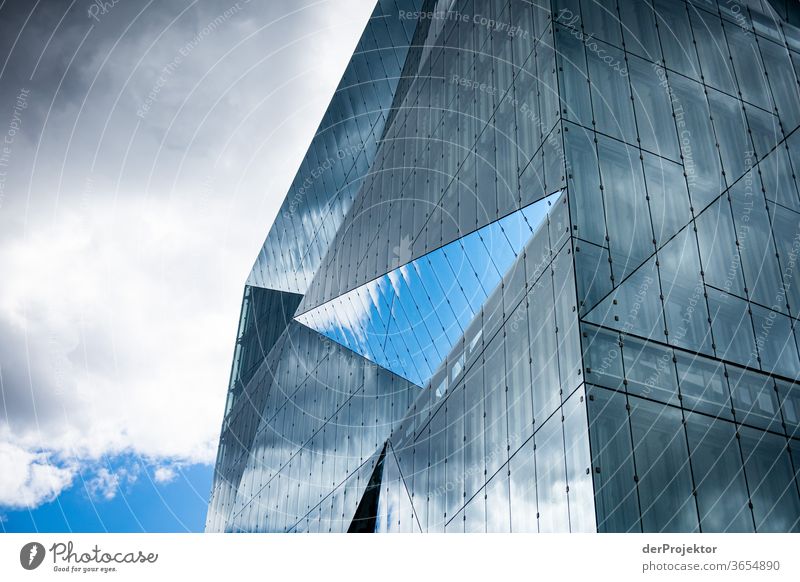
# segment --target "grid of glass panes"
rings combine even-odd
[[[241,394],[230,402],[230,408],[226,408],[220,438],[206,524],[207,531],[224,531],[225,527],[238,494],[237,490],[245,467],[245,462],[258,427],[264,402],[273,381],[272,371],[279,367],[284,346],[289,334],[284,333],[278,339],[261,365],[242,389]]]
[[[799,34],[795,27],[775,21],[765,0],[718,4],[712,0],[560,0],[533,3],[502,0],[480,3],[458,0],[430,5],[468,18],[440,18],[416,28],[425,41],[407,62],[396,108],[351,211],[324,239],[334,240],[304,299],[305,308],[317,306],[566,185],[570,204],[563,212],[566,228],[533,240],[530,248],[546,249],[532,266],[529,252],[509,273],[526,282],[505,280],[473,320],[392,437],[385,456],[378,522],[380,531],[577,531],[597,528],[601,531],[787,531],[797,528],[798,499],[796,434],[798,353],[795,333],[800,299],[794,277],[800,238],[800,204],[795,176],[800,163]],[[304,517],[289,486],[291,473],[279,478],[265,501],[280,529],[320,531],[341,529],[374,464],[361,456]],[[277,244],[263,260],[290,277],[311,278],[298,254]],[[252,527],[263,513],[251,501],[264,493],[249,486],[236,511],[239,527]],[[241,451],[226,443],[217,464],[245,474]],[[527,37],[480,25],[480,15],[535,31]],[[228,512],[236,501],[236,488],[222,488]],[[290,238],[309,232],[301,223],[285,233]],[[280,439],[298,429],[282,424]],[[251,422],[233,432],[248,437]],[[588,337],[578,337],[578,316]]]
[[[796,478],[800,447],[800,393],[791,382],[683,350],[675,349],[611,330],[583,324],[585,379],[588,384],[590,429],[599,531],[771,531],[800,531],[800,495]]]
[[[225,416],[229,413],[248,383],[269,353],[288,324],[302,299],[302,295],[256,287],[246,286],[241,310],[239,331],[236,344],[226,405]]]
[[[798,295],[794,275],[800,206],[794,169],[800,162],[800,135],[792,133],[800,121],[800,95],[793,65],[798,30],[786,24],[778,26],[752,8],[741,8],[736,17],[710,2],[608,2],[601,19],[594,1],[561,6],[555,38],[563,74],[560,80],[565,109],[565,144],[570,173],[569,183],[583,315],[584,319],[792,378],[800,371],[792,318],[798,315]]]
[[[754,0],[731,11],[731,3],[666,1],[638,2],[559,2],[556,41],[560,78],[580,312],[584,325],[586,381],[625,392],[618,396],[596,388],[588,389],[598,523],[601,531],[794,531],[800,504],[791,449],[800,369],[797,342],[798,292],[794,279],[800,229],[800,208],[795,174],[800,165],[800,95],[797,81],[800,31],[769,17],[769,5]]]
[[[292,323],[267,361],[248,386],[247,398],[232,410],[229,434],[223,434],[225,449],[219,462],[215,486],[226,499],[213,500],[215,521],[208,526],[209,531],[287,531],[303,520],[337,489],[349,492],[343,497],[337,493],[336,499],[342,502],[331,515],[329,506],[321,517],[325,525],[314,524],[319,531],[346,531],[374,464],[373,454],[382,444],[396,422],[400,420],[419,389],[409,383],[298,323]]]
[[[375,157],[417,21],[399,17],[401,13],[421,10],[423,0],[379,0],[286,196],[254,265],[247,284],[300,293],[304,293],[350,207]]]
[[[433,379],[392,434],[384,465],[377,527],[379,531],[591,531],[595,530],[585,396],[582,389],[573,266],[566,222],[551,218],[546,226],[538,230],[502,285],[498,287]],[[556,204],[566,210],[566,197]]]
[[[379,276],[563,188],[564,167],[557,108],[557,88],[549,2],[455,0],[450,3],[435,3],[438,16],[420,20],[431,27],[416,63],[405,71],[413,77],[381,142],[374,165],[303,301],[306,309],[320,305]],[[480,24],[488,19],[506,26]]]
[[[297,315],[295,319],[383,367],[421,386],[425,385],[502,279],[544,218],[556,195],[535,203],[431,252],[318,307]],[[555,209],[566,211],[565,199],[556,200]],[[520,280],[511,280],[508,284],[519,286]]]

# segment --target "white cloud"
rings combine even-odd
[[[59,467],[53,464],[51,459],[46,454],[33,454],[9,443],[0,441],[0,465],[3,469],[0,473],[0,505],[14,508],[35,506],[55,498],[61,491],[70,486],[77,470],[73,467]]]
[[[116,16],[110,13],[79,53],[45,125],[42,117],[69,60],[46,59],[32,82],[29,69],[11,60],[2,84],[7,87],[31,86],[30,105],[14,148],[0,220],[0,507],[34,507],[55,497],[89,466],[91,489],[99,498],[113,497],[121,485],[135,479],[132,470],[95,469],[105,457],[127,454],[143,457],[146,463],[212,463],[216,450],[243,284],[292,177],[318,122],[373,4],[370,0],[321,3],[266,29],[226,56],[244,36],[297,7],[296,2],[254,3],[195,50],[171,78],[144,121],[136,117],[136,108],[171,55],[196,34],[196,27],[220,12],[213,6],[176,22],[151,49],[165,23],[150,12],[136,34],[103,33]],[[48,32],[34,37],[18,54],[39,54]],[[62,27],[80,40],[86,17]],[[175,469],[159,466],[153,477],[166,483]],[[64,32],[59,50],[68,53],[71,40]],[[120,24],[127,25],[127,14],[119,11]]]
[[[110,500],[115,497],[120,483],[120,475],[112,472],[105,468],[101,468],[97,472],[94,478],[87,482],[87,488],[92,497],[100,497],[106,500]]]
[[[25,386],[8,385],[12,382],[25,382],[25,375],[10,376],[9,364],[3,362],[6,390],[24,392],[7,422],[20,443],[32,448],[44,445],[71,457],[88,458],[131,450],[149,457],[179,457],[191,462],[209,462],[213,458],[226,372],[220,361],[230,357],[230,347],[223,345],[230,339],[232,323],[219,313],[204,309],[203,302],[225,286],[215,282],[227,252],[213,249],[213,243],[197,244],[189,230],[181,225],[180,210],[172,212],[121,201],[113,208],[96,207],[94,221],[68,211],[52,229],[33,230],[26,239],[0,249],[0,271],[10,274],[0,292],[0,321],[5,321],[20,345],[28,345],[29,365],[36,370],[38,381]],[[186,261],[185,253],[200,252],[204,262]],[[225,273],[233,288],[236,281],[234,273]]]
[[[177,476],[177,472],[173,467],[167,466],[160,466],[155,469],[153,476],[156,482],[162,484],[166,484],[173,481]]]
[[[138,480],[139,468],[138,464],[133,464],[128,467],[122,467],[115,470],[110,470],[105,467],[101,467],[94,472],[94,476],[86,482],[86,487],[88,492],[92,498],[109,501],[115,498],[118,492],[122,490],[124,487],[133,485]]]

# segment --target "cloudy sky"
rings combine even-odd
[[[0,528],[9,531],[148,531],[202,530],[244,281],[372,9],[374,0],[178,0],[172,1],[0,0],[0,405]]]

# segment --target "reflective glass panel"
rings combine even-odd
[[[446,330],[461,330],[469,321],[456,321],[448,299],[443,293],[435,272],[429,268],[446,256],[451,266],[455,260],[463,263],[455,268],[457,284],[474,296],[473,308],[484,301],[497,286],[528,240],[516,234],[524,229],[530,238],[531,232],[530,217],[546,215],[529,211],[525,213],[519,211],[411,262],[318,307],[297,315],[295,319],[420,386],[424,385],[452,347],[458,336]],[[501,301],[494,317],[498,327],[503,315]],[[513,233],[514,248],[504,231]],[[548,199],[536,203],[548,208]],[[476,274],[480,283],[477,287],[472,281]],[[497,300],[502,301],[502,294],[496,293]],[[386,346],[390,339],[394,351]],[[463,283],[457,278],[463,273]],[[462,308],[458,313],[467,316]]]
[[[692,532],[698,530],[697,511],[692,490],[687,444],[679,409],[631,397],[631,420],[638,485],[641,503],[642,523],[644,532]]]

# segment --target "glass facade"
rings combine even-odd
[[[380,0],[247,281],[207,523],[207,531],[364,532],[800,532],[800,288],[795,280],[800,242],[800,36],[796,12],[781,2],[695,0]]]

